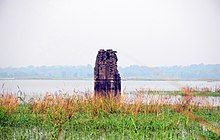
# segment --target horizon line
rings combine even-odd
[[[181,65],[177,65],[179,64],[173,65],[162,65],[152,66],[133,64],[125,66],[117,66],[120,67],[124,68],[133,66],[148,67],[153,67],[151,68],[160,67],[171,67],[180,66],[178,67],[185,66],[200,65],[206,65],[204,66],[211,65],[220,65],[220,62],[219,64],[217,63],[205,63],[207,64],[203,63],[196,63],[198,64],[193,63],[195,64]],[[12,66],[0,67],[1,68],[21,68],[36,67],[57,67],[55,66],[64,67],[76,67],[85,66],[89,66],[93,67],[94,66],[90,64],[86,64],[84,65],[34,65],[18,66]]]

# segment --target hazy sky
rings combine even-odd
[[[118,0],[22,0],[0,0],[0,67],[6,67],[11,66],[16,67],[32,65],[36,66],[47,65],[84,65],[89,64],[94,65],[97,52],[102,48],[111,48],[118,51],[119,66],[136,65],[156,66],[175,65],[186,65],[203,63],[206,64],[220,64],[220,0]]]

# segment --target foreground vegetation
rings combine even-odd
[[[110,97],[106,98],[89,96],[89,95],[81,97],[65,95],[46,95],[45,97],[38,99],[32,99],[25,103],[21,98],[8,93],[0,94],[0,139],[220,139],[220,121],[219,117],[220,111],[220,107],[197,107],[189,105],[189,101],[192,95],[190,90],[186,89],[184,92],[185,99],[181,104],[170,106],[163,104],[144,104],[141,95],[132,103],[125,103],[124,101],[126,97]]]
[[[185,87],[186,88],[190,89],[190,90],[192,94],[192,96],[207,96],[220,97],[220,86],[217,86],[214,90],[210,90],[212,89],[206,87],[202,88],[195,88],[189,87]],[[185,91],[185,89],[183,88],[182,90],[178,91],[160,91],[148,89],[148,90],[145,89],[137,90],[137,92],[130,92],[130,94],[140,94],[138,93],[144,94],[142,93],[147,94],[151,94],[156,95],[154,94],[163,95],[170,95],[174,96],[179,95],[183,95]]]
[[[184,93],[181,91],[146,91],[146,94],[152,94],[167,95],[171,95],[176,96],[177,95],[181,95]],[[213,91],[203,92],[201,92],[197,91],[199,92],[194,92],[194,96],[207,96],[220,97],[220,92],[213,92],[215,91],[211,92]]]

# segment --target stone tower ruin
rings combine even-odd
[[[116,54],[118,52],[111,50],[113,49],[109,49],[105,51],[104,49],[100,49],[97,55],[96,60],[94,71],[94,88],[95,96],[108,96],[111,94],[113,94],[113,96],[116,96],[121,94],[121,80],[120,75],[117,69],[117,62],[118,60]]]

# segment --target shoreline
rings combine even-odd
[[[121,81],[203,81],[212,82],[216,82],[220,81],[220,78],[216,78],[212,79],[213,78],[207,79],[203,78],[199,79],[182,79],[168,78],[164,79],[166,78],[154,78],[156,79],[152,78],[153,79],[149,78],[122,78]],[[83,81],[86,80],[84,81],[89,80],[95,80],[92,78],[0,78],[0,80],[81,80]]]

